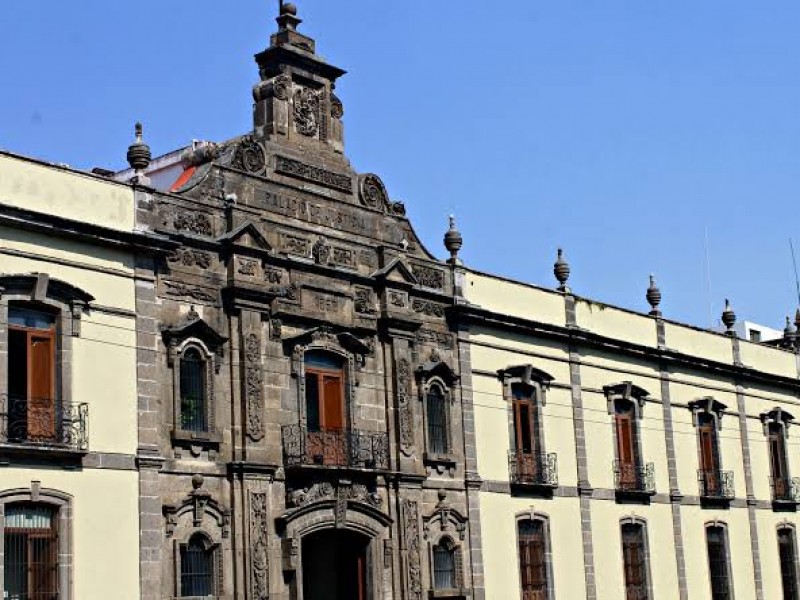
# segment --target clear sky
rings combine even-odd
[[[608,303],[644,311],[648,273],[654,272],[664,295],[662,307],[668,317],[708,327],[728,296],[739,316],[778,328],[797,303],[789,239],[800,249],[798,198],[800,171],[800,2],[772,0],[427,0],[298,0],[303,32],[315,37],[325,59],[350,71],[336,88],[345,105],[347,152],[356,169],[380,174],[394,200],[403,200],[424,243],[440,257],[447,215],[454,211],[465,239],[463,258],[469,266],[550,287],[556,248],[562,246],[572,267],[571,286],[578,293]],[[278,0],[166,0],[107,1],[4,0],[0,17],[0,148],[82,168],[123,168],[135,121],[141,119],[154,154],[166,153],[196,139],[223,141],[251,128],[251,88],[258,78],[252,55],[266,46],[275,24]],[[705,274],[707,230],[711,296]]]

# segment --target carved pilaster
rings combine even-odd
[[[249,331],[244,335],[244,393],[246,401],[247,421],[246,431],[249,438],[253,441],[260,441],[264,436],[264,430],[262,390],[261,341],[260,333]]]
[[[397,371],[397,389],[399,420],[400,438],[400,447],[402,452],[407,456],[411,456],[414,451],[415,442],[414,427],[414,418],[412,400],[412,371],[411,366],[408,360],[404,358],[400,358],[397,362],[396,373]]]
[[[419,524],[419,515],[418,502],[407,499],[402,502],[402,518],[403,536],[406,564],[406,597],[410,600],[422,600],[423,596],[421,559]]]
[[[250,583],[250,598],[257,600],[267,600],[269,596],[269,567],[268,558],[269,554],[268,535],[268,504],[267,491],[250,491],[250,532],[251,554]]]

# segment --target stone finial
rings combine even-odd
[[[563,251],[560,247],[557,251],[557,259],[554,265],[554,275],[559,283],[558,291],[569,292],[569,288],[567,284],[571,270],[568,263],[564,258]]]
[[[646,294],[646,298],[651,307],[650,316],[660,316],[661,312],[658,307],[659,307],[662,297],[661,291],[656,285],[654,275],[651,274],[649,278],[649,286]]]
[[[277,21],[281,30],[295,31],[298,25],[302,23],[301,19],[297,17],[298,10],[296,5],[291,2],[285,2],[281,1],[280,4],[279,15]]]
[[[722,322],[726,327],[727,333],[732,334],[733,332],[733,327],[736,321],[736,315],[731,306],[730,302],[727,298],[725,301],[725,307],[721,317]]]
[[[127,154],[127,160],[132,169],[135,171],[135,178],[138,182],[147,183],[145,175],[145,171],[148,167],[151,161],[152,156],[150,147],[143,141],[143,125],[138,121],[135,125],[135,141],[129,146]]]
[[[463,238],[459,230],[457,229],[454,216],[450,214],[449,221],[449,228],[444,237],[444,243],[445,247],[450,253],[449,263],[454,265],[461,264],[458,254],[463,245]]]
[[[201,487],[202,487],[204,482],[204,478],[202,474],[197,473],[193,475],[192,480],[192,485],[193,489],[197,490]]]
[[[792,347],[795,345],[797,338],[797,328],[793,325],[789,316],[786,316],[786,322],[785,327],[783,332],[783,336],[784,346],[788,347]]]

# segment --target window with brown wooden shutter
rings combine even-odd
[[[23,307],[10,307],[9,312],[8,397],[8,441],[15,442],[49,443],[58,441],[58,408],[57,395],[55,318],[50,314]]]
[[[647,552],[644,525],[640,523],[624,523],[621,529],[626,600],[649,600],[648,572],[647,563]]]
[[[788,474],[784,430],[780,424],[774,423],[770,423],[768,430],[768,442],[770,462],[770,469],[773,482],[773,492],[776,498],[782,498],[787,497],[790,491],[790,485]]]
[[[548,575],[546,535],[546,527],[544,521],[537,519],[527,519],[518,521],[518,554],[522,594],[522,600],[549,600]]]
[[[5,598],[24,600],[58,600],[59,595],[58,580],[58,552],[57,511],[48,506],[35,503],[21,503],[7,506],[3,533],[5,562],[3,587]]]
[[[720,469],[716,423],[711,415],[703,414],[699,416],[698,431],[700,446],[700,457],[702,476],[702,481],[704,488],[706,494],[712,495],[719,491],[721,486],[720,477]]]

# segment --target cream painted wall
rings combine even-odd
[[[765,372],[793,378],[798,376],[797,356],[793,352],[778,348],[765,346],[760,344],[753,343],[747,340],[740,340],[739,344],[742,363],[752,368]]]
[[[553,583],[556,598],[571,599],[585,598],[585,587],[582,567],[582,540],[580,526],[579,500],[562,498],[554,502],[534,499],[516,498],[505,495],[482,492],[480,496],[484,567],[487,600],[509,600],[521,597],[519,566],[517,552],[516,515],[533,512],[546,514],[550,521],[550,535],[553,560]]]
[[[470,302],[505,314],[518,316],[552,324],[565,325],[565,313],[563,296],[558,292],[546,290],[491,276],[468,271],[466,277],[465,295]]]
[[[777,536],[777,530],[780,525],[790,524],[794,526],[795,532],[795,542],[797,546],[800,533],[800,520],[796,513],[775,513],[764,511],[758,511],[757,518],[759,537],[759,546],[765,598],[783,598],[783,594]],[[800,555],[795,547],[796,556]]]
[[[578,326],[602,335],[637,344],[653,347],[657,347],[656,321],[651,317],[638,314],[591,301],[587,299],[578,298],[575,303],[576,319]]]
[[[137,600],[139,596],[139,566],[138,474],[132,471],[92,470],[76,471],[6,467],[2,471],[2,489],[30,488],[32,479],[40,481],[42,488],[54,489],[72,496],[74,560],[73,576],[74,598],[78,600],[110,599],[119,600]]]
[[[124,231],[132,231],[134,226],[134,195],[131,187],[104,180],[99,177],[25,159],[0,152],[0,203]]]
[[[666,321],[665,328],[666,345],[670,349],[691,355],[730,364],[733,360],[732,342],[730,338],[722,334],[692,328]]]

